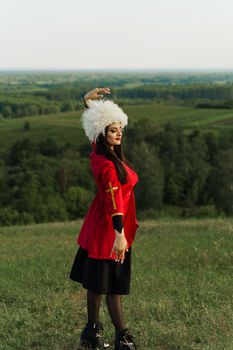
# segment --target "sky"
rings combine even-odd
[[[233,0],[228,0],[0,0],[0,69],[138,69],[233,69]]]

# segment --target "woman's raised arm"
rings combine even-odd
[[[88,102],[89,100],[98,99],[102,98],[104,95],[102,94],[111,94],[110,89],[108,88],[96,88],[86,93],[84,97],[84,103],[87,108],[88,108]]]

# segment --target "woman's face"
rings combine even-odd
[[[106,135],[106,139],[110,146],[113,146],[111,147],[112,149],[114,145],[119,145],[121,144],[122,136],[122,128],[121,123],[116,122],[109,125],[108,130]]]

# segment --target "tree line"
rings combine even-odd
[[[136,104],[145,102],[150,103],[160,102],[171,103],[175,105],[186,105],[198,108],[224,108],[229,109],[233,108],[233,84],[192,84],[178,85],[146,84],[131,88],[127,88],[119,86],[113,85],[111,97],[117,102],[120,100],[122,104]],[[14,92],[8,93],[0,92],[0,116],[4,118],[11,118],[63,112],[79,110],[83,108],[82,98],[88,89],[94,88],[88,83],[82,86],[78,86],[76,82],[71,84],[60,84],[60,86],[51,86],[46,89],[23,92]]]
[[[221,135],[213,131],[194,130],[191,134],[185,135],[183,131],[171,123],[167,123],[163,129],[156,127],[151,120],[144,119],[127,128],[127,133],[124,138],[124,152],[135,168],[139,176],[139,181],[135,189],[137,211],[143,215],[159,215],[166,205],[182,207],[182,216],[199,215],[233,215],[233,135]],[[88,156],[91,150],[90,146],[82,147],[70,142],[60,143],[59,139],[51,138],[38,142],[26,138],[21,141],[16,142],[10,149],[6,150],[0,163],[0,225],[6,225],[70,220],[84,217],[95,194],[96,189],[89,165]]]
[[[46,99],[42,97],[28,96],[27,97],[19,95],[14,97],[0,97],[0,117],[5,118],[15,118],[31,116],[39,115],[54,114],[62,112],[73,111],[79,110],[83,108],[83,103],[79,100],[69,100],[57,101],[55,100],[51,101]]]

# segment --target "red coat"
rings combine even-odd
[[[94,198],[86,215],[80,232],[77,238],[77,242],[80,246],[88,251],[88,256],[92,258],[115,260],[115,256],[114,252],[111,258],[110,255],[115,239],[115,232],[113,227],[112,216],[119,214],[123,214],[122,220],[126,239],[129,247],[130,247],[134,239],[136,231],[139,226],[136,217],[136,213],[134,191],[134,187],[138,181],[138,175],[130,168],[125,163],[124,165],[128,173],[128,183],[122,185],[118,178],[114,163],[102,155],[98,155],[95,151],[95,144],[92,142],[93,150],[90,157],[91,168],[95,179],[98,190],[98,192]]]

